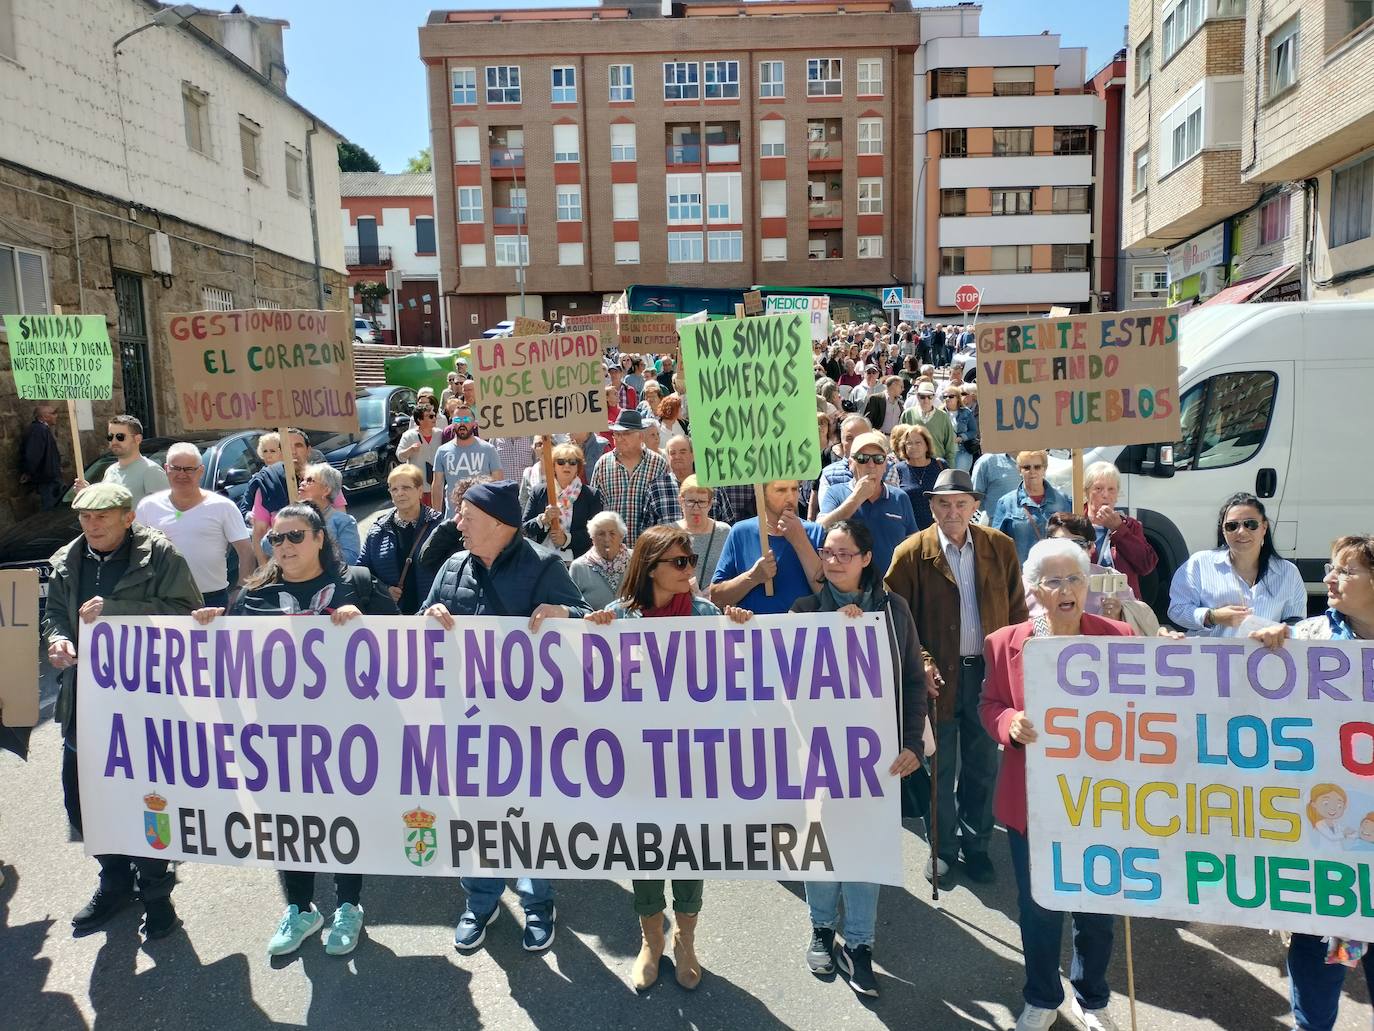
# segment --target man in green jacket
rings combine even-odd
[[[934,405],[935,388],[927,382],[920,382],[917,387],[916,394],[917,402],[915,407],[908,408],[901,417],[902,422],[911,425],[923,425],[930,434],[935,446],[935,457],[943,460],[947,466],[953,468],[958,448],[956,431],[952,420],[946,411]]]
[[[80,833],[82,824],[77,758],[76,649],[80,622],[90,623],[104,616],[188,615],[203,604],[188,563],[162,533],[133,523],[133,495],[122,485],[101,482],[81,489],[72,503],[83,533],[55,554],[43,626],[49,661],[61,676],[56,715],[62,728],[64,741],[62,777],[65,804],[70,821]],[[163,938],[181,925],[170,898],[175,879],[166,860],[120,855],[99,855],[100,884],[90,901],[72,920],[75,937],[93,932],[134,901],[135,886],[145,906],[144,936],[149,939]]]

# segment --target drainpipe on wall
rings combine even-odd
[[[321,266],[321,259],[313,155],[312,138],[318,131],[317,122],[312,118],[311,127],[306,131],[305,150],[308,197],[308,205],[310,220],[315,274],[316,300],[317,308],[321,310],[325,309],[325,300],[323,270]]]

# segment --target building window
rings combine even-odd
[[[1171,169],[1176,168],[1201,151],[1201,108],[1199,107],[1188,114],[1186,118],[1173,128],[1170,139],[1171,151]]]
[[[1057,272],[1088,272],[1088,243],[1078,244],[1053,244],[1051,253],[1052,271]]]
[[[1374,232],[1374,157],[1368,157],[1333,174],[1331,217],[1331,246],[1336,247],[1369,238]]]
[[[994,246],[990,248],[990,272],[1006,274],[1032,273],[1032,247],[1028,245],[1015,245],[1013,246]]]
[[[582,221],[581,195],[580,186],[558,186],[556,190],[557,221],[574,222]]]
[[[784,64],[781,60],[760,61],[759,68],[759,98],[782,98],[784,94]]]
[[[0,313],[21,314],[48,314],[51,310],[45,257],[41,252],[0,244]]]
[[[1135,193],[1140,193],[1148,187],[1149,165],[1149,147],[1143,147],[1136,151],[1134,159],[1134,175],[1133,188]]]
[[[883,151],[883,121],[879,118],[862,118],[857,121],[858,137],[858,155],[881,155]]]
[[[503,235],[495,237],[494,243],[495,265],[499,267],[527,266],[529,262],[528,238],[525,234],[519,235]]]
[[[696,100],[700,98],[699,65],[694,62],[669,62],[663,64],[664,88],[664,100]]]
[[[1052,212],[1058,214],[1084,214],[1090,211],[1091,187],[1083,186],[1072,186],[1070,187],[1054,187],[1052,194]]]
[[[842,60],[834,58],[815,58],[807,60],[807,96],[842,96]]]
[[[707,261],[714,263],[737,263],[743,261],[742,244],[742,231],[720,231],[707,233]]]
[[[932,98],[953,97],[964,97],[968,95],[968,69],[964,68],[948,68],[936,70],[932,81]]]
[[[1339,35],[1339,39],[1352,34],[1374,18],[1374,0],[1344,0],[1344,20]]]
[[[636,161],[636,132],[635,125],[630,123],[615,123],[610,126],[611,150],[611,161]]]
[[[1142,269],[1136,268],[1133,273],[1132,279],[1133,289],[1133,295],[1135,299],[1146,299],[1163,295],[1168,289],[1168,270],[1161,268],[1152,268]]]
[[[993,156],[1032,156],[1034,152],[1034,137],[1032,127],[1023,128],[993,128]]]
[[[303,156],[301,151],[288,144],[285,148],[285,182],[288,195],[294,198],[301,198],[303,194]]]
[[[434,218],[430,217],[417,217],[415,221],[416,245],[416,255],[427,255],[437,253]]]
[[[858,95],[863,96],[884,96],[883,67],[882,59],[860,59],[857,63],[858,85]]]
[[[484,219],[482,192],[481,187],[458,187],[458,223],[482,223]]]
[[[614,64],[609,67],[608,73],[609,87],[609,101],[614,102],[632,102],[634,98],[634,83],[633,66],[628,64]]]
[[[577,124],[557,124],[553,126],[554,159],[555,163],[576,163],[580,160],[579,139],[579,132]]]
[[[637,193],[637,183],[614,183],[612,187],[612,210],[613,220],[626,221],[633,221],[638,219]]]
[[[785,122],[779,119],[767,119],[760,124],[760,157],[784,157],[786,152],[785,139]]]
[[[698,175],[668,175],[667,180],[667,220],[669,224],[700,224],[702,220],[702,177]]]
[[[1188,42],[1200,26],[1202,19],[1203,0],[1177,0],[1170,6],[1165,6],[1162,29],[1163,39],[1163,58],[1166,63]]]
[[[231,311],[235,308],[233,295],[231,291],[213,287],[206,286],[201,289],[202,301],[202,310],[223,311]]]
[[[883,238],[879,236],[858,236],[857,241],[857,258],[862,259],[877,259],[883,257]]]
[[[617,265],[628,264],[638,264],[640,260],[640,248],[639,241],[616,241],[614,245],[614,260]]]
[[[186,143],[189,148],[205,156],[210,156],[210,134],[208,116],[208,94],[188,83],[182,83],[182,93]]]
[[[1282,241],[1288,237],[1291,211],[1291,194],[1285,192],[1262,205],[1259,213],[1260,225],[1260,244],[1264,245]]]
[[[1035,67],[999,67],[993,69],[993,97],[1033,95],[1035,91]]]
[[[486,66],[485,71],[487,104],[521,104],[520,66]]]
[[[13,3],[3,2],[0,6],[0,54],[13,60],[18,61],[18,55],[15,34]]]
[[[480,164],[481,158],[479,129],[474,126],[461,126],[454,129],[454,156],[455,164]]]
[[[761,249],[761,261],[768,262],[779,262],[787,260],[787,238],[763,238]]]
[[[584,246],[582,242],[558,243],[558,265],[563,266],[579,266],[584,264]]]
[[[239,131],[242,167],[245,175],[255,180],[262,180],[262,170],[260,150],[261,140],[261,126],[240,114],[239,119]]]
[[[1152,36],[1148,36],[1136,47],[1135,58],[1136,89],[1140,88],[1150,80],[1152,74],[1153,46]]]
[[[707,223],[738,224],[742,222],[742,173],[732,172],[730,173],[711,173],[706,176]]]
[[[1232,18],[1245,17],[1245,0],[1212,0],[1213,5],[1212,16],[1219,18]]]
[[[787,183],[783,180],[765,180],[759,183],[760,195],[760,217],[765,218],[785,218],[787,211]]]
[[[1055,127],[1054,134],[1053,151],[1055,155],[1087,155],[1091,153],[1091,131],[1089,127],[1081,126],[1071,126],[1067,127]]]
[[[967,212],[967,190],[962,188],[942,189],[940,192],[941,216],[964,216]]]
[[[883,181],[878,178],[860,178],[858,182],[858,214],[881,214],[883,210]]]
[[[555,104],[564,103],[575,103],[577,99],[576,80],[576,68],[571,66],[559,66],[551,69],[551,102]]]
[[[485,243],[466,243],[460,245],[460,267],[486,267],[486,248]]]
[[[965,270],[965,253],[963,248],[940,248],[940,275],[962,275]]]
[[[990,191],[991,211],[992,215],[1016,215],[1032,213],[1034,189],[1030,188],[1018,189],[994,189]]]
[[[1272,97],[1292,87],[1297,81],[1298,67],[1299,25],[1296,15],[1282,26],[1269,37],[1267,48],[1268,60],[1268,94]]]
[[[949,158],[967,158],[967,130],[963,128],[942,130],[942,157]]]
[[[463,106],[475,106],[477,102],[476,68],[454,68],[451,73],[452,104]]]
[[[703,63],[705,86],[705,95],[707,99],[738,99],[740,95],[739,68],[739,61],[708,61]]]
[[[703,259],[703,235],[699,232],[693,233],[671,232],[667,234],[668,240],[668,263],[701,263]]]

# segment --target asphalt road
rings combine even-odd
[[[679,989],[665,960],[659,984],[641,997],[628,984],[639,935],[628,882],[561,881],[557,940],[550,952],[534,956],[521,951],[519,908],[511,894],[482,951],[466,957],[452,950],[452,926],[463,906],[457,881],[370,877],[364,885],[367,934],[355,954],[341,959],[327,957],[316,937],[294,956],[269,962],[264,950],[283,906],[275,877],[261,870],[183,864],[175,899],[186,928],[161,942],[141,944],[136,910],[125,910],[103,931],[73,940],[69,921],[95,888],[96,865],[71,838],[60,803],[60,734],[50,722],[35,731],[30,762],[0,753],[0,856],[6,881],[0,888],[0,1029],[251,1029],[272,1027],[570,1029],[901,1029],[1011,1028],[1020,1005],[1021,972],[1014,885],[1000,831],[993,848],[999,881],[986,889],[957,884],[935,903],[921,873],[929,851],[912,824],[904,836],[905,889],[882,889],[875,956],[882,998],[861,1001],[840,980],[812,977],[802,962],[810,924],[799,883],[710,881],[700,925],[699,952],[707,975],[695,994]],[[1208,925],[1136,920],[1133,940],[1138,1028],[1256,1031],[1291,1027],[1281,944],[1262,932]],[[1339,1031],[1371,1028],[1371,1010],[1361,982],[1350,976]],[[1111,1013],[1122,1028],[1129,1028],[1124,943],[1117,931]],[[326,914],[333,907],[328,877],[320,877],[316,896]],[[360,522],[382,505],[378,502],[351,506]],[[53,687],[45,677],[45,700],[50,711]],[[1065,1011],[1056,1027],[1076,1027]]]

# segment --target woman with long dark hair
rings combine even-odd
[[[342,625],[360,615],[396,615],[400,614],[385,585],[376,580],[366,568],[344,565],[319,509],[312,504],[294,504],[279,510],[267,535],[272,547],[272,558],[246,581],[243,590],[228,611],[228,616],[328,615],[334,625]],[[324,927],[324,917],[313,904],[315,873],[308,871],[279,871],[279,876],[288,905],[267,948],[270,957],[295,952],[307,937]],[[332,956],[352,953],[360,937],[364,916],[360,901],[362,874],[335,873],[336,906],[332,923],[325,935],[325,951]],[[202,608],[192,613],[197,622],[205,625],[226,614],[225,608]]]

